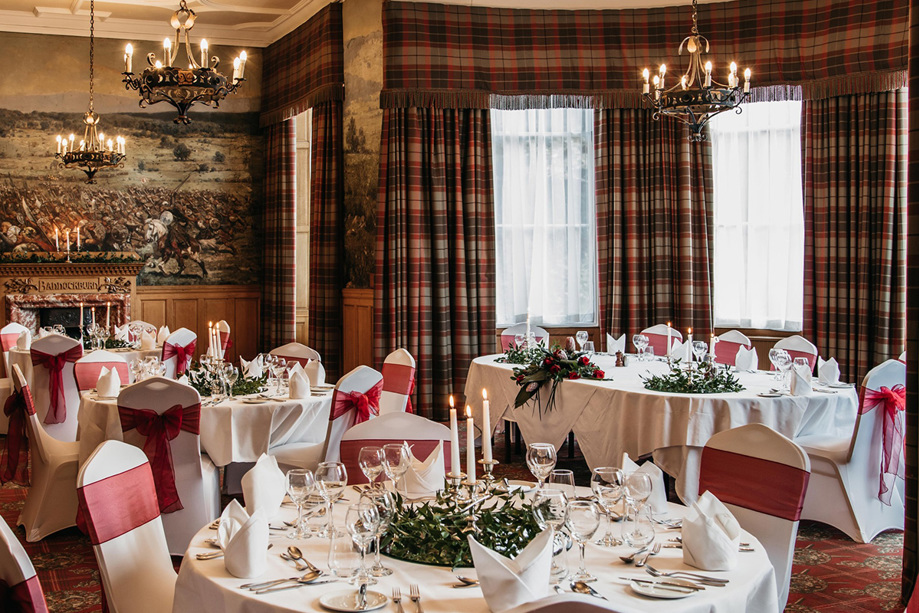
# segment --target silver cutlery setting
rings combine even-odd
[[[419,588],[418,584],[410,584],[410,600],[416,605],[416,609],[417,613],[424,613],[424,611],[421,602],[421,597]]]
[[[660,553],[661,547],[661,542],[655,542],[652,548],[648,551],[640,558],[636,559],[635,564],[636,567],[643,567],[651,556],[656,555]]]

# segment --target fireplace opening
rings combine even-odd
[[[50,326],[59,325],[64,327],[68,336],[75,338],[80,338],[79,321],[80,308],[39,308],[39,324],[42,328]],[[91,314],[90,309],[84,309],[82,322],[84,327],[91,323]]]

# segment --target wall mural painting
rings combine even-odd
[[[53,159],[55,134],[64,134],[80,124],[81,113],[29,113],[0,109],[0,254],[53,250],[56,228],[61,250],[65,249],[65,231],[70,228],[75,249],[75,229],[79,227],[82,251],[135,251],[147,260],[137,282],[143,285],[216,284],[258,284],[261,274],[260,224],[263,194],[263,140],[258,134],[257,114],[199,113],[189,127],[173,124],[170,114],[111,114],[102,116],[104,130],[127,138],[127,159],[123,168],[102,170],[91,185],[85,183],[85,175],[77,170],[61,169]]]

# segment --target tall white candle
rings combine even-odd
[[[200,44],[201,52],[201,68],[208,68],[208,61],[207,57],[208,49],[208,43],[206,39],[202,39]]]
[[[483,458],[487,463],[492,461],[491,427],[490,420],[490,404],[487,398],[487,393],[484,387],[482,391],[483,401],[483,417],[482,440]]]
[[[672,334],[672,327],[671,322],[667,321],[667,346],[665,351],[665,355],[669,357],[671,353],[672,341],[671,342]]]
[[[208,342],[207,355],[212,357],[213,353],[213,322],[209,320],[208,329]]]
[[[79,306],[79,325],[81,329],[81,337],[82,335],[82,328],[84,324],[84,303],[80,301]]]
[[[125,57],[125,66],[126,68],[125,72],[132,73],[133,47],[130,43],[126,45],[124,59]]]
[[[55,251],[60,251],[59,246],[59,232],[58,228],[55,228]]]
[[[693,361],[692,340],[693,342],[692,328],[690,327],[687,332],[687,341],[689,349],[688,351],[689,357],[689,361],[691,362]]]
[[[475,435],[475,429],[471,408],[468,404],[466,407],[467,424],[467,455],[466,459],[467,469],[467,481],[473,484],[476,480],[475,455],[475,447],[474,443]]]
[[[454,398],[451,394],[449,398],[450,411],[451,445],[451,473],[458,475],[461,471],[461,466],[457,417],[454,400]]]
[[[712,357],[713,360],[714,358],[715,352],[715,348],[717,341],[717,337],[713,334],[712,333],[709,348],[709,353]]]
[[[96,323],[95,312],[95,308],[93,307],[91,307],[91,323],[94,327]]]
[[[65,229],[66,250],[69,257],[70,249],[70,231],[68,228],[66,231]]]
[[[112,303],[108,302],[106,304],[106,329],[109,329],[111,324],[110,322],[111,304]]]

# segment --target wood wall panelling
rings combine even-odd
[[[343,372],[347,372],[359,365],[366,365],[375,367],[373,359],[373,289],[368,288],[343,290],[343,349],[342,364]]]

